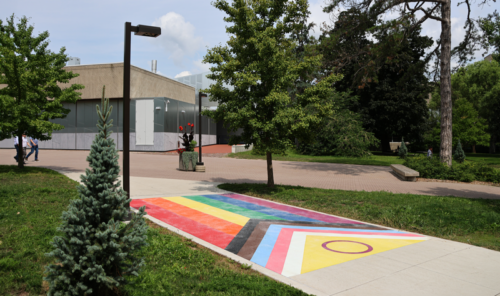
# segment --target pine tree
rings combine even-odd
[[[404,141],[404,138],[402,138],[401,147],[400,145],[399,152],[399,157],[404,159],[405,157],[406,159],[407,155],[408,151]]]
[[[118,163],[118,155],[110,130],[112,120],[109,120],[112,108],[109,104],[109,99],[105,99],[103,89],[101,108],[97,106],[99,134],[95,137],[87,160],[91,166],[81,178],[83,185],[78,185],[79,199],[73,200],[62,216],[62,224],[58,229],[64,236],[55,236],[52,245],[56,249],[46,255],[56,259],[56,263],[47,266],[46,270],[48,274],[45,280],[50,283],[50,289],[47,295],[114,295],[118,291],[118,287],[126,283],[125,277],[131,275],[137,276],[140,269],[144,264],[144,260],[137,257],[137,253],[146,243],[146,237],[147,225],[142,217],[146,214],[143,207],[139,211],[125,227],[120,223],[128,212],[127,206],[130,201],[117,178],[120,170]]]
[[[458,140],[458,143],[456,147],[454,155],[453,155],[455,160],[460,163],[462,163],[464,162],[466,157],[464,152],[462,148],[460,140]]]

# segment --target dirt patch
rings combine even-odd
[[[452,180],[431,179],[423,178],[416,178],[417,182],[431,182],[450,183],[470,184],[479,185],[485,185],[497,187],[500,187],[500,183],[486,182],[481,181],[463,182]]]

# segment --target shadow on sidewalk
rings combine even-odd
[[[356,176],[366,174],[381,173],[390,172],[392,168],[388,167],[377,166],[361,165],[344,164],[328,163],[323,163],[301,162],[282,162],[281,164],[285,169],[298,170],[308,170],[315,171],[332,172],[337,174],[348,175]]]

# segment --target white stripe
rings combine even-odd
[[[364,235],[350,234],[328,233],[309,232],[305,232],[295,231],[292,236],[282,272],[281,275],[289,277],[301,274],[302,265],[306,239],[307,235],[318,236],[347,237],[368,238],[391,239],[419,240],[427,240],[428,238],[424,236],[420,237],[397,236],[377,235]]]

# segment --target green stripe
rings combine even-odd
[[[184,198],[199,202],[208,205],[224,210],[237,214],[247,217],[251,219],[263,219],[286,220],[284,219],[259,212],[251,210],[234,205],[201,196],[183,196]]]

